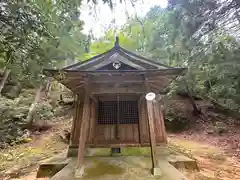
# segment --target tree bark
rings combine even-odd
[[[186,89],[187,89],[188,96],[192,105],[193,109],[193,114],[196,115],[200,115],[201,113],[201,109],[200,111],[196,104],[193,98],[189,89],[188,90],[188,86]]]
[[[64,88],[62,84],[60,84],[60,102],[63,103],[64,102],[63,97]]]
[[[48,98],[51,92],[52,85],[52,81],[53,80],[49,79],[48,78],[45,91],[46,97],[47,98]]]
[[[8,78],[11,71],[7,69],[5,69],[4,72],[4,76],[0,84],[0,95],[5,85],[5,83],[6,83]]]
[[[42,83],[37,90],[35,96],[34,100],[31,105],[28,112],[27,119],[26,119],[28,124],[31,125],[33,124],[33,111],[35,108],[40,98],[41,92],[43,88]]]

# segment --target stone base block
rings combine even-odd
[[[80,178],[82,178],[84,173],[84,166],[80,167],[82,168],[77,168],[75,171],[74,177],[77,179]]]
[[[161,176],[162,174],[162,172],[160,168],[153,168],[152,170],[152,174],[155,176]]]
[[[78,155],[78,147],[73,146],[69,146],[68,148],[67,157],[77,157]]]

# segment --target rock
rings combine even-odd
[[[34,135],[40,135],[42,134],[38,131],[36,131],[35,130]]]
[[[63,132],[61,132],[60,136],[59,134],[60,137],[63,142],[68,143],[70,139],[70,132],[67,130],[63,130]]]
[[[18,83],[17,85],[5,85],[2,91],[2,95],[10,99],[14,99],[18,97],[21,91],[21,87]]]
[[[0,149],[6,149],[8,146],[8,144],[4,142],[1,142],[0,145]]]
[[[15,137],[13,135],[7,134],[9,135],[5,135],[5,139],[7,142],[11,142],[15,140]]]
[[[206,130],[207,134],[214,134],[214,130],[212,129],[208,129]]]
[[[32,139],[30,138],[26,138],[22,139],[23,144],[24,143],[28,143],[32,141]]]
[[[30,131],[27,129],[26,129],[23,131],[24,133],[21,138],[23,139],[31,137],[30,136]]]
[[[15,159],[13,157],[9,157],[8,156],[7,161],[13,161]]]

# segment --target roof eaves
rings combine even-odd
[[[62,68],[62,70],[64,70],[71,69],[75,67],[82,66],[86,63],[91,63],[93,60],[93,62],[97,59],[98,59],[103,56],[107,54],[113,50],[115,48],[112,48],[107,51],[105,51],[105,52],[95,56],[84,61],[79,62],[68,66]]]
[[[168,66],[167,65],[157,62],[156,62],[151,59],[149,59],[139,55],[127,50],[124,48],[120,47],[120,51],[121,50],[129,56],[129,55],[132,56],[133,56],[146,63],[152,64],[153,62],[153,64],[167,68],[172,68],[174,67]]]

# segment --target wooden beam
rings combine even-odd
[[[143,77],[136,74],[137,75],[129,74],[117,74],[115,75],[110,73],[110,74],[94,75],[92,77],[92,81],[94,82],[101,81],[105,80],[103,81],[110,81],[114,80],[117,81],[121,81],[121,82],[126,80],[133,81],[142,81],[144,80]]]
[[[96,97],[92,94],[89,94],[89,95],[94,102],[97,103],[98,103],[98,101]]]
[[[85,84],[80,84],[78,85],[73,88],[72,89],[73,93],[74,92],[82,88],[84,88]]]
[[[158,113],[158,117],[155,118],[159,118],[160,122],[160,126],[163,140],[164,143],[167,143],[167,137],[165,125],[164,121],[163,110],[163,105],[160,104],[159,101],[154,102],[156,103],[157,113]]]
[[[129,87],[112,87],[102,86],[98,86],[92,87],[91,92],[91,94],[115,94],[117,93],[122,94],[120,93],[125,94],[130,94],[128,93],[136,94],[140,94],[145,93],[145,92],[144,88],[140,85],[139,86]]]
[[[87,138],[87,134],[89,126],[90,116],[90,97],[89,97],[87,92],[86,92],[84,100],[83,111],[82,119],[81,123],[80,132],[79,144],[78,153],[77,164],[77,168],[75,173],[75,177],[77,178],[82,176],[83,174],[83,162],[84,154]]]
[[[155,101],[155,96],[157,96],[153,93],[148,93],[145,97],[147,101],[147,109],[148,117],[149,129],[150,145],[151,149],[152,165],[152,169],[154,173],[154,169],[157,167],[156,152],[156,139],[154,123],[154,119],[153,104],[154,99]]]
[[[94,137],[94,133],[95,135],[94,129],[96,121],[96,104],[93,100],[91,103],[90,121],[89,125],[88,138],[88,143],[91,142],[89,143],[93,143]]]
[[[144,142],[144,138],[143,133],[144,129],[143,126],[144,128],[144,123],[145,119],[143,118],[143,114],[144,112],[142,111],[146,110],[142,107],[144,107],[145,100],[144,99],[144,95],[141,95],[138,102],[139,119],[139,125],[138,123],[139,133],[139,142],[142,146]]]
[[[99,69],[100,68],[110,64],[116,61],[119,61],[132,67],[140,70],[144,70],[146,69],[142,67],[137,64],[134,63],[130,61],[118,53],[116,53],[114,54],[107,59],[104,60],[104,61],[97,64],[87,69],[88,70],[90,71]]]
[[[87,91],[91,91],[90,90],[92,87],[93,86],[92,81],[92,75],[89,75],[85,82],[85,84],[88,88],[87,87]],[[95,103],[98,103],[98,101],[91,92],[88,92],[88,93],[92,100],[94,100]]]
[[[146,88],[146,92],[149,92],[150,90],[149,84],[147,83],[149,83],[147,77],[144,75],[143,74],[145,87]]]

